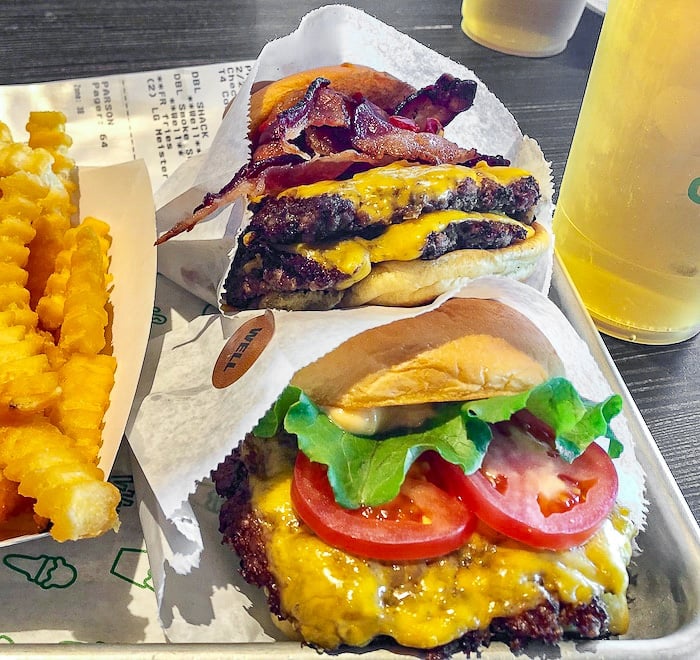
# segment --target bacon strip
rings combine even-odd
[[[388,157],[428,164],[450,163],[457,164],[473,159],[478,153],[473,149],[465,149],[439,135],[429,132],[415,132],[398,127],[389,121],[385,114],[377,106],[365,100],[356,107],[353,119],[353,136],[350,143],[359,151],[380,158]]]
[[[352,168],[384,165],[397,160],[431,164],[445,163],[470,164],[485,158],[492,164],[509,164],[499,157],[483,157],[473,149],[465,149],[432,131],[447,124],[459,113],[471,106],[476,90],[476,82],[462,81],[444,73],[436,83],[410,95],[396,107],[395,113],[407,119],[392,121],[391,115],[365,99],[350,98],[332,89],[327,79],[318,78],[311,83],[300,101],[277,115],[262,130],[251,160],[235,174],[232,180],[216,193],[208,193],[190,217],[183,219],[158,238],[157,245],[185,231],[189,231],[208,216],[243,196],[254,198],[277,194],[288,187],[341,177]]]
[[[228,183],[217,193],[207,193],[199,206],[193,211],[192,215],[178,222],[156,240],[155,245],[159,245],[174,237],[186,231],[190,231],[201,221],[221,208],[232,203],[240,197],[250,194],[255,190],[257,178],[271,165],[284,166],[300,160],[298,156],[284,154],[265,161],[251,162],[242,167],[234,176],[232,180]]]
[[[477,85],[475,81],[458,79],[449,74],[442,74],[434,84],[423,88],[410,95],[395,108],[395,114],[412,119],[423,132],[430,129],[430,120],[437,120],[442,126],[446,126],[454,117],[472,106],[477,90]]]
[[[292,142],[307,128],[311,126],[326,126],[346,128],[350,126],[350,111],[346,104],[346,97],[328,88],[330,81],[324,78],[318,78],[313,81],[300,101],[289,108],[281,112],[262,130],[258,141],[259,145],[274,141]]]

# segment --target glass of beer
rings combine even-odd
[[[700,51],[698,44],[700,0],[610,0],[591,70],[557,202],[554,223],[556,253],[565,266],[599,331],[625,340],[650,344],[671,344],[690,338],[700,332]]]
[[[563,51],[577,26],[586,4],[586,0],[462,0],[462,29],[465,34],[478,43],[495,50],[509,54],[528,57],[543,57],[555,55]]]

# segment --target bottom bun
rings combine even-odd
[[[348,289],[340,303],[340,307],[355,307],[368,304],[392,306],[417,306],[432,302],[437,296],[478,277],[489,275],[504,276],[522,281],[533,274],[541,257],[546,253],[550,245],[550,236],[543,226],[536,222],[532,226],[535,231],[534,235],[522,242],[501,249],[467,249],[450,252],[434,260],[390,261],[374,265],[369,275]]]

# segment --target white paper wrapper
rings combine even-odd
[[[80,168],[78,172],[80,190],[79,217],[93,216],[109,223],[112,238],[110,270],[114,277],[110,300],[114,311],[112,329],[114,354],[117,359],[117,369],[109,407],[106,413],[99,467],[109,475],[123,435],[137,386],[150,329],[155,289],[156,263],[154,210],[150,182],[144,163],[140,160],[107,167]],[[0,548],[35,538],[42,535],[31,535],[0,542]]]
[[[159,189],[159,200],[168,200],[157,212],[158,233],[162,233],[192,212],[208,191],[218,191],[248,159],[250,143],[247,137],[250,90],[255,81],[275,80],[294,72],[320,66],[351,62],[367,65],[389,73],[418,87],[432,84],[443,73],[475,80],[478,87],[473,107],[459,115],[446,127],[445,136],[464,147],[474,147],[483,153],[504,155],[515,165],[531,171],[541,184],[542,200],[537,209],[537,220],[546,227],[551,227],[552,203],[552,184],[550,168],[536,142],[522,134],[513,116],[473,72],[357,9],[340,5],[322,7],[306,15],[296,31],[265,46],[225,117],[208,153],[181,166],[174,177]],[[239,202],[201,223],[192,231],[172,239],[161,246],[160,272],[212,304],[218,305],[220,288],[229,266],[229,253],[234,245],[236,234],[244,219],[244,204]],[[550,258],[542,260],[540,269],[527,281],[543,292],[548,289],[551,276],[551,250]]]
[[[567,376],[585,397],[600,400],[612,393],[589,350],[556,306],[548,298],[526,285],[502,278],[491,277],[479,279],[423,308],[373,308],[319,312],[274,312],[275,334],[258,359],[239,381],[224,389],[215,389],[211,383],[213,367],[228,337],[247,320],[263,312],[249,312],[233,319],[220,316],[202,317],[153,341],[148,347],[146,371],[154,371],[150,392],[144,399],[128,437],[143,474],[135,480],[142,499],[142,517],[164,628],[171,641],[257,641],[268,636],[267,615],[260,615],[260,596],[241,583],[235,574],[236,558],[221,546],[211,484],[207,482],[208,475],[258,421],[297,370],[362,330],[429,311],[453,295],[497,299],[524,313],[544,332],[564,363]],[[618,462],[618,469],[623,476],[620,498],[640,522],[643,516],[642,477],[635,460],[631,436],[621,420],[614,423],[614,429],[627,448]],[[178,608],[178,603],[193,601],[193,593],[205,600],[214,616],[205,624],[193,626]]]

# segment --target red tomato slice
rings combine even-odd
[[[487,525],[511,538],[536,547],[555,550],[561,550],[581,544],[590,538],[610,512],[616,500],[618,485],[616,469],[606,452],[596,444],[592,444],[571,464],[567,463],[552,449],[517,427],[512,425],[505,430],[501,426],[494,428],[494,435],[480,470],[466,478],[458,467],[452,466],[454,484],[460,483],[460,497]]]
[[[367,558],[394,561],[427,559],[447,554],[464,544],[475,528],[477,519],[459,500],[436,485],[447,479],[442,469],[450,464],[443,461],[425,461],[419,459],[402,486],[399,495],[389,503],[376,507],[364,507],[354,510],[345,509],[336,503],[326,475],[326,466],[310,460],[300,451],[296,460],[291,492],[292,503],[298,515],[323,541],[348,553]]]

